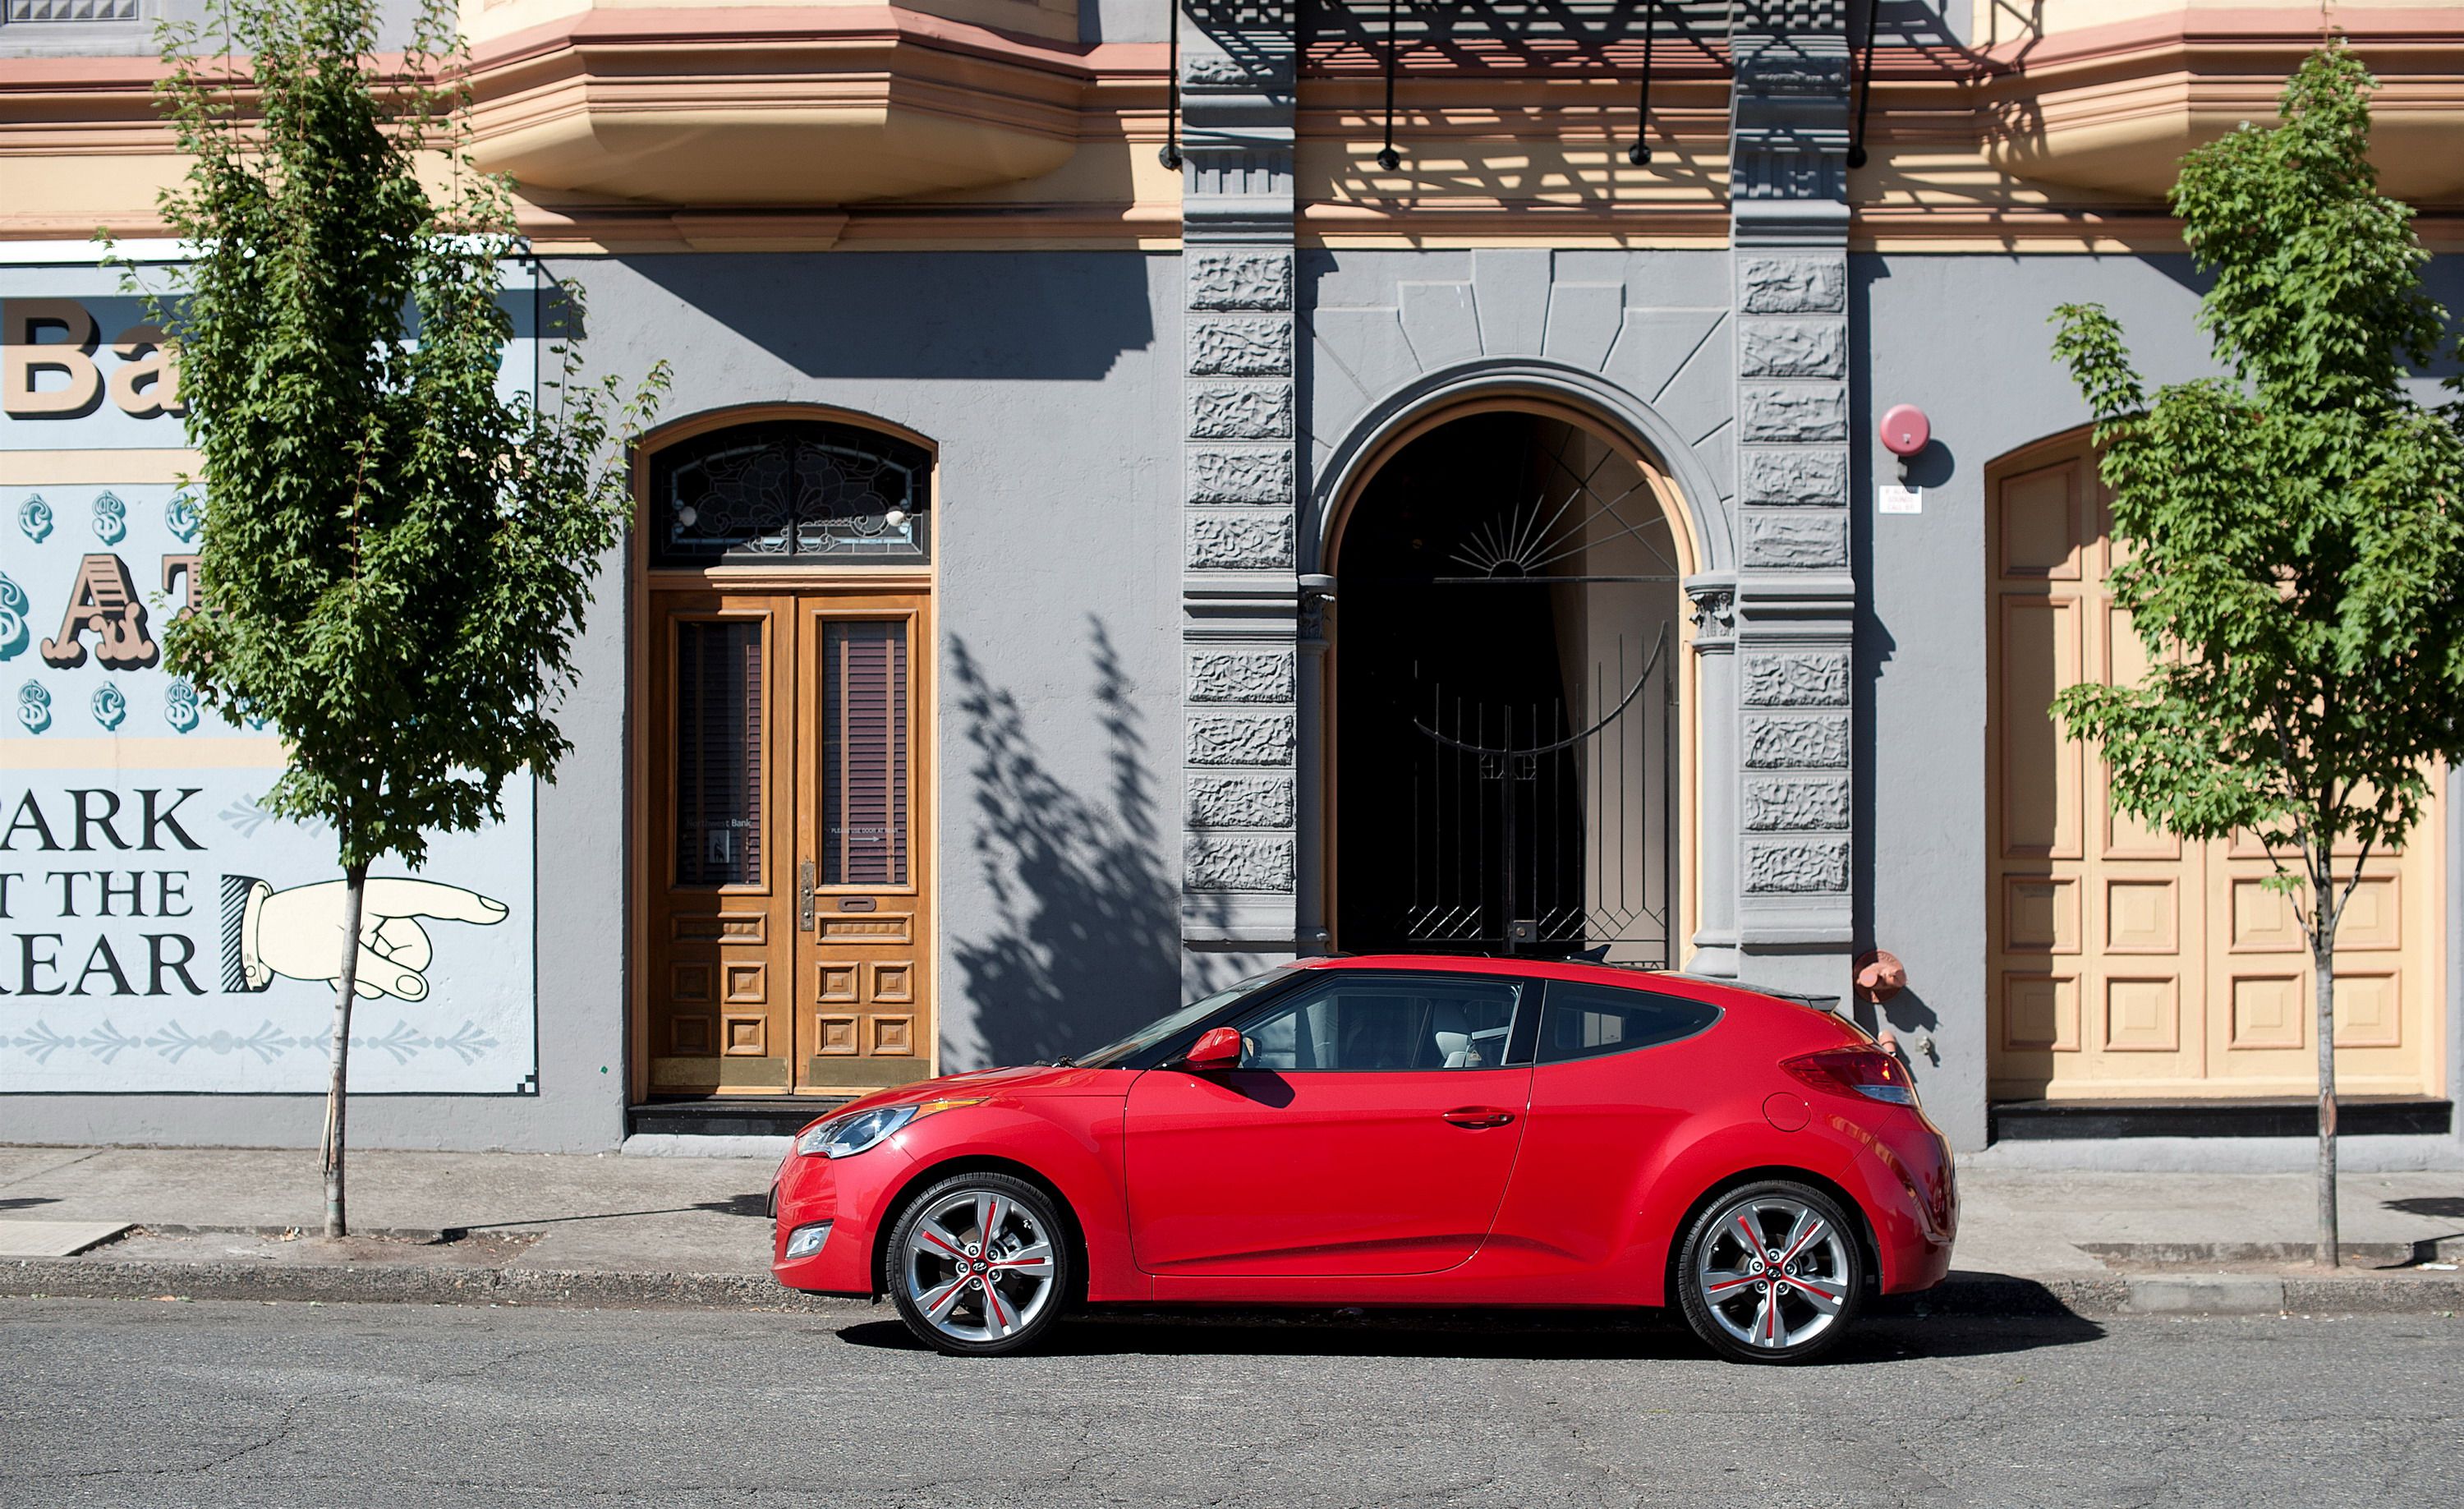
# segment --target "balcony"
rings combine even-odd
[[[629,7],[554,0],[513,0],[465,11],[473,42],[473,155],[483,168],[514,174],[529,195],[683,207],[830,207],[922,196],[1035,178],[1062,166],[1075,153],[1093,50],[1078,43],[1075,11],[1028,0],[942,0],[940,11],[875,5]]]

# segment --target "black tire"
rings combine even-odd
[[[903,1320],[920,1342],[950,1356],[1001,1356],[1037,1345],[1064,1310],[1077,1280],[1067,1225],[1055,1200],[1042,1188],[1013,1175],[988,1171],[958,1174],[935,1183],[905,1203],[883,1252],[881,1282]],[[982,1252],[981,1212],[992,1210],[992,1256]]]
[[[1685,1233],[1671,1278],[1678,1304],[1694,1334],[1722,1358],[1741,1363],[1793,1364],[1812,1360],[1833,1347],[1860,1313],[1868,1278],[1857,1220],[1831,1196],[1810,1185],[1771,1179],[1726,1191],[1702,1211]],[[1746,1259],[1745,1232],[1749,1226],[1764,1236],[1750,1261]],[[1807,1214],[1822,1223],[1818,1229],[1801,1230],[1796,1223]],[[1779,1293],[1776,1314],[1769,1306],[1774,1282]],[[1798,1235],[1793,1254],[1780,1246]],[[1770,1279],[1761,1275],[1770,1268],[1782,1269]]]

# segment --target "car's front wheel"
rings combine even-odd
[[[1704,1210],[1689,1230],[1681,1250],[1676,1276],[1683,1317],[1698,1337],[1719,1354],[1735,1362],[1791,1363],[1808,1360],[1834,1345],[1860,1309],[1865,1280],[1862,1253],[1850,1216],[1825,1192],[1793,1181],[1768,1181],[1730,1190]]]
[[[1044,1189],[1009,1174],[964,1173],[935,1183],[908,1204],[892,1230],[884,1256],[883,1281],[903,1320],[921,1342],[951,1355],[1002,1355],[1030,1347],[1050,1328],[1071,1289],[1071,1256],[1057,1209]]]

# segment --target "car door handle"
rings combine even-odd
[[[1451,1124],[1469,1129],[1482,1129],[1499,1127],[1509,1123],[1514,1120],[1513,1113],[1492,1107],[1472,1106],[1456,1108],[1441,1113],[1442,1119]]]

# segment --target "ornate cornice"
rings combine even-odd
[[[471,65],[480,159],[525,181],[524,226],[548,242],[624,249],[1168,245],[1179,238],[1181,186],[1150,163],[1164,127],[1166,60],[1160,45],[1060,42],[893,7],[591,10],[481,43]],[[1902,249],[2167,250],[2180,244],[2162,199],[2182,151],[2246,120],[2267,120],[2284,77],[2318,41],[2316,12],[2288,9],[2175,11],[1972,50],[1945,45],[1879,49],[1865,139],[1873,161],[1850,175],[1848,199],[1857,244]],[[1724,235],[1730,181],[1726,51],[1662,61],[1654,131],[1668,146],[1647,169],[1621,160],[1634,119],[1627,84],[1580,56],[1544,67],[1406,70],[1397,102],[1415,151],[1397,173],[1374,166],[1382,86],[1345,56],[1304,59],[1297,83],[1295,188],[1302,238],[1348,244],[1695,244]],[[181,169],[152,93],[162,66],[145,57],[0,58],[0,237],[155,233],[153,198]],[[2383,86],[2375,106],[2386,188],[2424,208],[2422,234],[2442,247],[2464,237],[2464,10],[2376,8],[2335,15]]]

